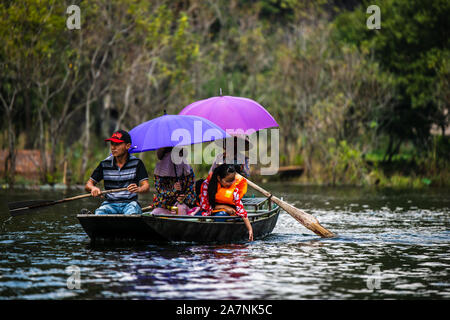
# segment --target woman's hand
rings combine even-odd
[[[249,231],[249,241],[253,241],[253,231],[251,228]]]
[[[248,230],[249,236],[249,241],[253,241],[253,230],[248,218],[243,218],[244,223]]]
[[[186,195],[182,194],[177,197],[177,202],[181,204],[184,200],[185,196]]]
[[[228,214],[233,215],[237,214],[236,213],[236,210],[234,208],[230,207],[226,207],[225,210]]]
[[[232,207],[227,205],[221,204],[219,204],[214,207],[214,210],[218,210],[218,209],[222,210],[231,215],[235,215],[236,214],[236,210]]]

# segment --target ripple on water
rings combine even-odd
[[[361,190],[333,191],[310,191],[303,189],[297,193],[285,193],[284,198],[318,218],[321,224],[337,234],[336,238],[320,239],[285,212],[281,213],[272,234],[263,240],[238,244],[206,244],[178,243],[131,246],[95,247],[89,245],[88,239],[74,215],[67,214],[64,219],[56,212],[36,217],[23,217],[3,223],[0,239],[0,299],[89,299],[93,298],[136,299],[374,299],[431,298],[446,299],[450,297],[449,271],[450,263],[450,225],[449,204],[446,196],[396,195],[388,193],[365,193]],[[72,265],[80,267],[81,289],[71,290],[67,288],[67,267]],[[379,280],[379,288],[370,289],[368,284]]]

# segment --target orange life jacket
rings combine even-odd
[[[216,204],[226,204],[234,206],[235,204],[233,194],[236,188],[240,189],[239,190],[239,198],[241,199],[246,194],[247,190],[247,180],[241,175],[236,173],[235,180],[229,188],[223,188],[219,182],[218,185],[216,196],[215,195]]]

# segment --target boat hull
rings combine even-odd
[[[243,221],[240,217],[222,217],[218,218],[210,217],[198,217],[167,215],[159,215],[151,214],[133,215],[90,215],[83,214],[77,215],[79,222],[89,237],[93,242],[98,241],[129,241],[161,242],[174,241],[201,242],[236,242],[248,240],[248,231]],[[254,212],[249,212],[248,217],[253,229],[254,239],[259,239],[263,238],[272,232],[277,222],[280,209],[279,207],[269,208],[261,211],[258,205]]]
[[[142,215],[76,215],[81,225],[89,237],[92,241],[101,240],[109,240],[114,241],[131,240],[154,241],[163,241],[165,240],[148,225],[144,221]]]
[[[226,242],[243,241],[248,240],[248,231],[242,219],[228,222],[192,221],[186,221],[174,219],[167,219],[144,217],[147,224],[157,233],[162,237],[169,241],[212,242]],[[251,223],[254,235],[254,239],[261,239],[271,233],[275,226],[279,215],[279,211],[277,211],[265,218],[256,220]]]

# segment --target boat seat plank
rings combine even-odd
[[[254,197],[256,198],[250,197],[243,197],[242,200],[243,205],[246,206],[259,206],[264,203],[264,202],[268,200],[268,198],[262,197]]]

